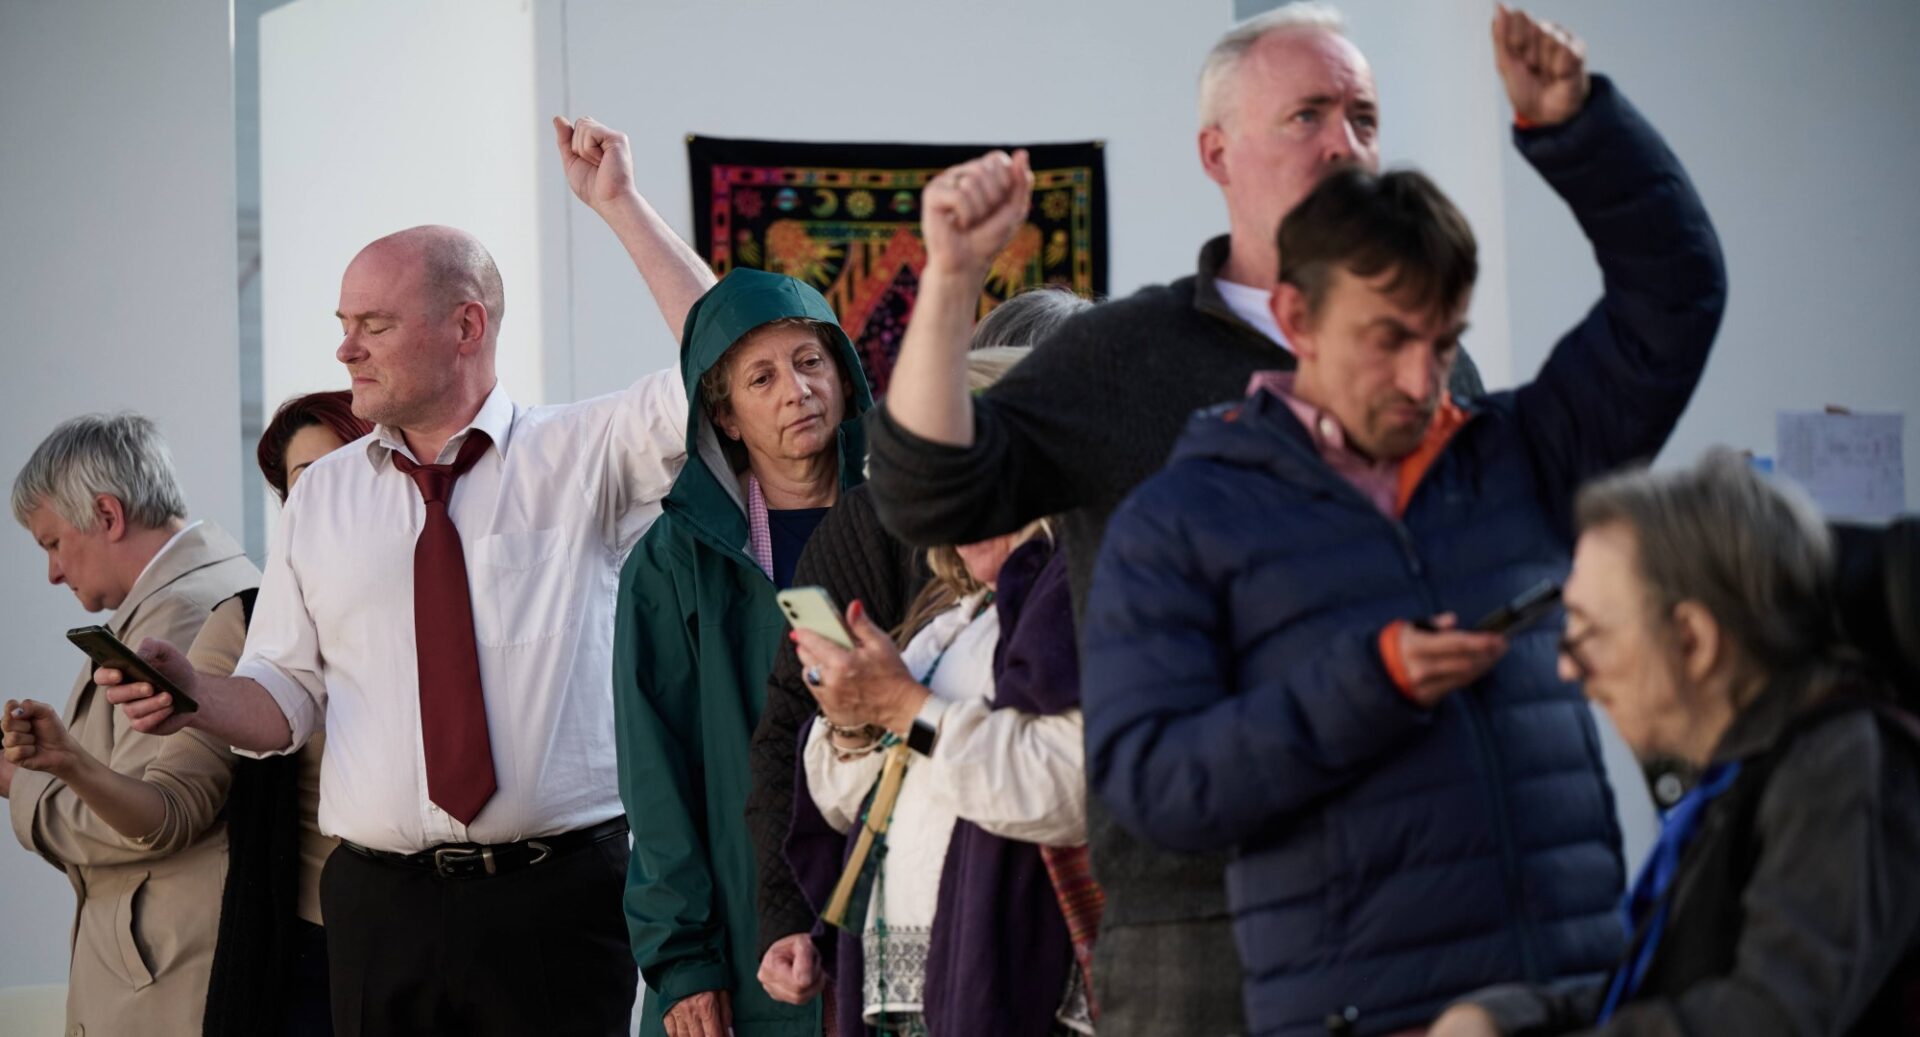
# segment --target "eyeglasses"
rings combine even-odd
[[[1570,662],[1575,672],[1577,681],[1583,683],[1591,679],[1593,672],[1591,665],[1585,660],[1581,646],[1595,635],[1596,628],[1590,625],[1577,636],[1572,636],[1570,631],[1564,632],[1558,642],[1559,655]]]

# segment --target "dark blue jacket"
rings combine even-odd
[[[1267,394],[1196,416],[1164,471],[1141,486],[1111,519],[1084,619],[1083,690],[1092,788],[1127,827],[1173,850],[1235,849],[1226,877],[1249,1023],[1256,1034],[1324,1034],[1328,1014],[1357,1008],[1360,1035],[1424,1023],[1449,1000],[1496,980],[1595,974],[1612,965],[1623,936],[1614,908],[1623,880],[1617,823],[1592,716],[1577,689],[1555,678],[1557,621],[1517,634],[1506,657],[1482,680],[1423,711],[1397,691],[1378,653],[1379,634],[1390,621],[1454,611],[1470,623],[1544,577],[1563,578],[1569,564],[1572,496],[1585,478],[1658,452],[1698,381],[1723,310],[1726,285],[1716,236],[1677,159],[1612,86],[1598,77],[1585,110],[1563,126],[1517,134],[1521,151],[1571,207],[1595,249],[1607,289],[1600,303],[1560,341],[1533,383],[1467,403],[1470,415],[1426,473],[1397,522],[1326,465],[1286,403]]]

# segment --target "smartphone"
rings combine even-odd
[[[1546,617],[1559,604],[1562,594],[1562,586],[1554,580],[1542,580],[1479,621],[1473,629],[1478,632],[1507,635],[1531,625]]]
[[[133,650],[124,644],[105,626],[93,625],[70,629],[65,636],[89,657],[97,668],[114,668],[124,673],[127,683],[146,683],[152,686],[156,694],[164,692],[172,697],[174,712],[183,714],[198,712],[197,703]]]
[[[777,592],[776,600],[793,629],[811,631],[850,651],[854,646],[854,642],[842,619],[842,614],[832,597],[824,588],[817,586],[800,586]]]

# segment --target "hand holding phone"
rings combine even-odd
[[[1530,626],[1547,616],[1561,602],[1562,586],[1554,580],[1543,580],[1529,588],[1479,621],[1473,629],[1480,632],[1508,635]]]
[[[1500,607],[1483,617],[1470,629],[1475,632],[1497,634],[1505,636],[1530,626],[1547,616],[1561,602],[1562,586],[1554,580],[1543,580],[1530,587]],[[1440,628],[1431,617],[1412,621],[1416,629],[1429,633],[1439,632]]]
[[[1507,651],[1507,641],[1498,634],[1458,628],[1453,613],[1443,613],[1425,625],[1409,623],[1397,625],[1399,672],[1395,676],[1405,694],[1423,707],[1430,708],[1446,696],[1473,683],[1491,669]]]
[[[820,586],[800,586],[777,592],[776,599],[791,627],[796,630],[809,630],[848,650],[854,649],[854,639],[844,624],[841,611],[828,592]]]
[[[88,655],[97,669],[115,669],[122,674],[122,684],[145,683],[152,687],[155,695],[165,693],[171,697],[173,713],[181,715],[197,712],[200,706],[162,672],[123,643],[107,627],[95,625],[71,629],[67,633],[68,639]]]

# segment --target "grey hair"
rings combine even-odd
[[[970,351],[966,358],[966,383],[970,393],[977,394],[997,383],[1009,371],[1032,352],[1032,348],[1027,346],[987,346]]]
[[[1659,472],[1636,470],[1610,476],[1585,486],[1576,501],[1576,520],[1581,531],[1617,524],[1630,528],[1637,542],[1639,574],[1650,590],[1657,615],[1684,601],[1700,602],[1744,655],[1745,661],[1771,671],[1789,669],[1821,657],[1835,642],[1835,559],[1831,533],[1814,504],[1796,486],[1762,477],[1740,453],[1715,447],[1690,468]]]
[[[1274,32],[1314,28],[1345,37],[1345,21],[1339,11],[1330,5],[1312,0],[1297,0],[1238,23],[1215,43],[1204,60],[1199,77],[1198,110],[1200,124],[1203,128],[1220,125],[1229,84],[1243,59],[1259,40]]]
[[[1045,341],[1069,318],[1092,307],[1093,303],[1062,286],[1042,285],[1018,293],[996,306],[976,326],[969,343],[970,350],[1004,347],[1034,347]]]
[[[30,514],[46,503],[61,517],[83,533],[96,528],[94,499],[103,493],[120,500],[129,523],[151,529],[186,515],[186,505],[167,446],[153,421],[132,411],[109,415],[86,415],[65,421],[40,443],[17,476],[12,489],[11,504],[14,517],[23,526],[28,525]]]

